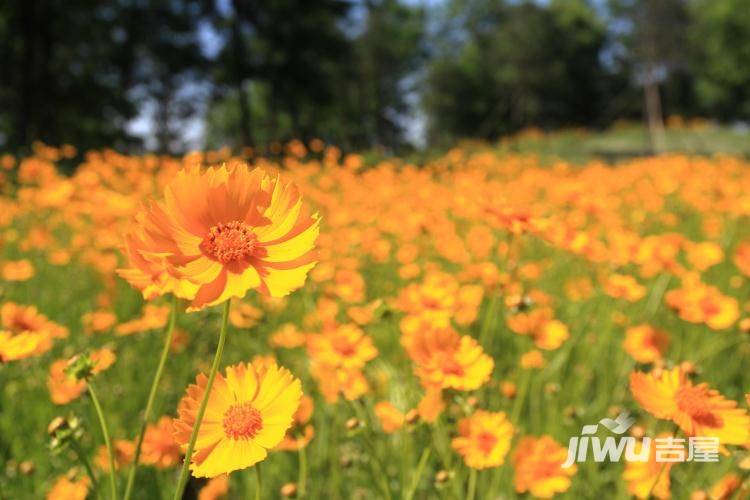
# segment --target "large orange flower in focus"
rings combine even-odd
[[[717,391],[712,389],[705,383],[694,385],[680,367],[669,370],[659,370],[649,373],[633,372],[630,377],[630,388],[634,398],[645,410],[658,418],[672,420],[689,436],[718,437],[722,445],[729,444],[743,445],[750,441],[750,418],[745,409],[738,408],[735,401],[727,399]]]
[[[127,239],[130,265],[142,273],[120,272],[133,285],[143,290],[150,282],[143,276],[151,276],[156,285],[192,302],[190,306],[192,310],[221,303],[232,297],[242,298],[251,288],[274,297],[281,297],[300,287],[317,259],[314,245],[319,232],[319,217],[304,208],[298,189],[292,183],[285,184],[278,178],[272,178],[259,169],[250,170],[246,165],[224,166],[201,171],[198,167],[185,168],[165,188],[165,201],[152,203],[135,216],[139,227]],[[160,273],[161,267],[179,284],[172,283]]]

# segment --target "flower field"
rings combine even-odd
[[[648,498],[750,498],[750,200],[750,163],[734,157],[665,156],[637,159],[613,166],[597,162],[576,166],[475,146],[454,149],[420,167],[395,158],[371,163],[315,140],[308,144],[293,140],[272,157],[235,157],[228,151],[193,153],[182,158],[124,156],[111,151],[93,151],[74,163],[75,149],[37,145],[29,158],[1,156],[0,213],[0,499],[319,498],[341,499]],[[601,444],[620,439],[626,453],[602,455]],[[673,460],[660,453],[659,443],[670,443]]]

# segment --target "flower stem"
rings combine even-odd
[[[94,494],[94,498],[99,498],[98,483],[92,467],[86,455],[83,451],[77,439],[73,438],[71,441],[71,445],[79,460],[83,465],[91,481],[92,489]]]
[[[426,447],[422,453],[416,470],[414,474],[409,488],[407,492],[404,497],[404,500],[412,500],[415,494],[419,484],[420,480],[429,457],[431,451],[430,447]]]
[[[259,462],[255,464],[256,480],[255,500],[261,500],[262,481],[261,468],[261,463]]]
[[[219,340],[202,399],[198,411],[186,452],[178,482],[173,499],[176,500],[181,500],[188,478],[190,464],[198,433],[206,408],[211,390],[221,359],[226,339],[227,327],[230,305],[229,298],[224,304],[223,314]]]
[[[111,496],[112,500],[117,500],[116,476],[114,456],[113,450],[106,422],[100,403],[90,379],[87,383],[88,391],[96,411],[108,456],[110,482]]]
[[[304,446],[299,448],[298,452],[299,458],[298,490],[297,493],[300,498],[304,497],[306,493],[307,471],[307,465],[306,446]]]
[[[173,295],[172,300],[172,304],[170,317],[165,336],[164,344],[150,390],[136,444],[132,465],[128,474],[126,487],[123,499],[129,500],[131,496],[137,469],[139,462],[143,440],[145,435],[146,428],[150,418],[158,387],[164,369],[171,345],[173,336],[177,313],[177,298]]]
[[[477,473],[477,469],[473,468],[470,468],[470,472],[468,481],[468,485],[466,497],[467,500],[474,500],[476,489]]]

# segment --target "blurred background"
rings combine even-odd
[[[627,148],[634,154],[682,147],[698,152],[750,152],[747,130],[750,116],[750,0],[256,0],[5,0],[0,3],[0,152],[24,152],[37,140],[53,145],[72,144],[80,150],[110,146],[122,151],[179,154],[191,149],[229,147],[272,151],[282,140],[319,138],[348,150],[400,153],[448,147],[463,139],[495,140],[562,130],[557,141],[595,141],[585,146],[602,154]],[[588,139],[581,130],[608,130],[609,135]]]

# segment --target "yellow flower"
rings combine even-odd
[[[513,454],[512,459],[515,471],[514,483],[516,491],[520,493],[530,492],[534,497],[543,498],[551,498],[557,493],[565,492],[571,485],[571,477],[576,473],[577,469],[575,465],[568,468],[561,467],[567,456],[567,449],[560,445],[550,436],[535,437],[529,436],[520,440]]]
[[[467,466],[472,468],[481,469],[500,466],[504,463],[505,457],[509,450],[514,429],[504,412],[495,413],[482,410],[477,410],[471,417],[462,418],[458,423],[458,437],[454,438],[451,443],[452,448],[462,456]]]
[[[204,418],[200,426],[190,468],[194,477],[213,477],[252,466],[266,457],[269,450],[278,445],[291,425],[302,395],[301,384],[289,371],[274,364],[259,366],[255,363],[239,363],[226,368],[225,375],[217,374],[208,401]],[[200,373],[195,384],[191,384],[178,406],[179,417],[174,421],[175,438],[185,451],[195,422],[199,404],[205,391],[207,377]]]

